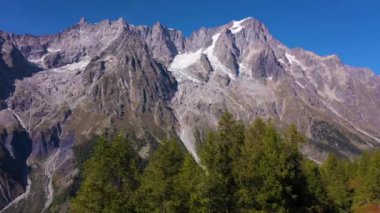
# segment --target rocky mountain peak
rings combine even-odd
[[[81,17],[79,23],[78,22],[79,25],[87,23],[85,17]]]
[[[162,22],[157,22],[153,25],[152,30],[155,31],[163,31],[167,28],[165,27],[160,23]]]
[[[128,25],[126,21],[123,17],[121,17],[117,19],[116,23],[120,24],[118,25],[127,26]]]
[[[345,156],[353,156],[365,150],[380,146],[380,120],[379,115],[380,97],[380,78],[368,69],[348,67],[336,56],[321,56],[299,48],[290,49],[274,38],[263,24],[255,19],[248,18],[211,28],[201,28],[186,38],[181,31],[168,28],[158,22],[151,27],[129,25],[122,17],[115,21],[105,20],[97,24],[91,24],[82,19],[79,23],[57,34],[42,36],[18,35],[0,32],[0,116],[0,129],[7,129],[7,134],[1,134],[0,147],[15,151],[9,144],[14,131],[11,126],[23,131],[23,144],[32,144],[32,150],[28,159],[40,168],[39,173],[46,176],[42,185],[51,186],[53,180],[59,180],[54,187],[65,187],[76,171],[73,159],[72,147],[79,142],[104,133],[111,134],[124,130],[139,141],[134,147],[146,159],[162,138],[177,135],[197,160],[195,133],[202,135],[208,130],[215,128],[222,112],[228,111],[243,122],[251,122],[255,117],[271,118],[281,129],[294,122],[310,141],[304,149],[304,154],[317,161],[323,160],[329,150]],[[25,176],[17,190],[1,188],[5,192],[12,191],[12,200],[25,184]],[[51,189],[47,187],[39,190],[42,195]],[[8,196],[5,200],[0,206],[11,201]],[[52,199],[47,199],[45,205],[49,206]],[[58,173],[62,176],[53,179]]]

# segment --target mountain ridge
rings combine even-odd
[[[324,159],[328,150],[350,158],[364,150],[379,146],[380,119],[374,115],[379,112],[380,100],[380,78],[366,68],[354,68],[344,65],[337,56],[320,56],[300,48],[290,49],[274,38],[262,23],[252,18],[235,21],[212,28],[200,28],[186,38],[180,31],[167,28],[158,22],[151,27],[131,25],[120,17],[117,21],[105,20],[97,24],[89,24],[83,19],[77,24],[57,34],[42,36],[20,35],[0,33],[0,46],[2,54],[0,60],[0,75],[11,80],[2,82],[7,88],[0,100],[3,114],[13,113],[18,119],[11,123],[29,134],[21,141],[33,147],[28,161],[35,174],[45,174],[47,180],[32,179],[32,183],[41,180],[45,189],[37,189],[32,186],[31,191],[48,197],[44,206],[36,206],[35,212],[51,204],[52,189],[59,191],[71,184],[73,176],[78,172],[73,157],[72,147],[84,140],[100,134],[115,134],[121,130],[140,141],[133,146],[142,157],[149,158],[150,153],[159,145],[160,139],[169,136],[178,137],[198,161],[196,150],[196,133],[202,134],[215,127],[219,116],[226,110],[244,122],[250,122],[256,117],[271,118],[281,129],[294,122],[311,142],[302,151],[316,162]],[[0,141],[1,146],[13,138],[7,133]],[[0,127],[5,127],[9,120],[0,119]],[[55,189],[50,188],[55,175]],[[25,182],[18,185],[26,188]],[[30,198],[25,198],[25,203],[30,202]],[[16,71],[21,74],[15,75],[11,72]],[[7,149],[11,154],[14,149]],[[4,207],[7,201],[0,204]],[[15,130],[4,128],[10,132]]]

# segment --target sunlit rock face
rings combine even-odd
[[[271,118],[281,130],[293,123],[311,140],[302,151],[315,161],[323,160],[328,150],[344,156],[353,156],[365,150],[380,146],[380,79],[371,70],[344,65],[337,56],[320,56],[302,49],[290,49],[274,38],[263,24],[251,17],[209,29],[202,28],[185,38],[180,31],[167,28],[158,22],[152,27],[131,25],[122,19],[91,24],[82,19],[79,23],[58,34],[44,36],[18,35],[0,32],[0,145],[2,152],[0,162],[10,163],[15,169],[2,174],[0,178],[0,209],[13,201],[7,209],[11,210],[17,206],[33,202],[28,193],[40,194],[40,205],[35,205],[33,210],[40,211],[49,206],[55,194],[71,184],[72,179],[78,171],[75,165],[72,148],[75,144],[101,134],[115,134],[122,131],[138,141],[133,146],[144,158],[148,157],[162,139],[170,135],[179,137],[187,149],[198,159],[195,142],[197,137],[216,127],[218,119],[223,112],[228,111],[247,124],[257,117]]]
[[[369,70],[360,68],[354,68],[344,65],[337,56],[327,56],[323,57],[302,49],[290,49],[273,38],[263,24],[251,18],[240,20],[212,29],[202,29],[194,33],[186,41],[186,51],[176,55],[169,68],[179,83],[178,90],[172,102],[173,108],[180,123],[178,133],[187,146],[195,154],[194,140],[194,130],[214,127],[221,113],[227,110],[243,121],[248,122],[258,116],[274,119],[280,127],[285,127],[291,123],[297,124],[298,128],[311,139],[311,143],[303,151],[316,160],[322,160],[326,150],[332,151],[347,156],[359,153],[363,150],[378,146],[380,117],[371,115],[378,113],[380,104],[379,95],[379,77]]]

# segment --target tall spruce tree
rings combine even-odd
[[[331,210],[331,208],[329,205],[327,197],[325,188],[321,179],[321,176],[319,166],[311,160],[303,160],[303,171],[306,178],[306,194],[301,201],[304,202],[304,206],[306,206],[305,210],[308,212],[327,212]]]
[[[183,200],[181,197],[182,194],[178,192],[177,188],[178,184],[178,175],[181,169],[185,157],[185,153],[175,140],[166,140],[159,146],[153,155],[142,176],[141,185],[138,195],[139,202],[138,209],[139,212],[183,212]]]
[[[72,212],[133,212],[134,208],[133,203],[133,195],[138,186],[137,176],[138,172],[135,155],[127,140],[123,136],[118,136],[110,143],[103,138],[99,138],[94,152],[90,159],[85,163],[83,173],[83,182],[76,197],[72,201]]]
[[[235,197],[237,201],[240,211],[249,211],[255,209],[259,209],[259,202],[255,199],[257,194],[260,181],[260,177],[256,171],[256,165],[258,158],[257,152],[259,151],[258,147],[263,143],[263,139],[266,133],[267,129],[267,124],[261,118],[257,118],[254,122],[245,132],[246,137],[242,149],[242,154],[235,164],[234,169],[234,174],[238,189],[235,193]]]
[[[380,151],[374,151],[372,152],[363,154],[359,160],[358,165],[357,173],[358,185],[354,197],[353,209],[362,209],[380,205]]]
[[[324,163],[321,168],[322,179],[324,186],[325,184],[327,196],[330,201],[332,206],[334,207],[334,211],[339,212],[346,212],[350,210],[352,200],[352,196],[350,193],[348,185],[348,175],[347,175],[342,161],[335,156],[330,153],[328,157]]]
[[[205,177],[205,171],[201,168],[190,154],[186,154],[186,156],[183,163],[178,176],[178,180],[176,184],[176,189],[180,199],[181,207],[182,212],[208,212],[206,203],[205,194],[205,186],[203,185],[204,181],[202,181]]]
[[[218,126],[218,130],[209,134],[203,148],[201,156],[201,164],[204,166],[206,174],[203,184],[205,188],[205,204],[209,211],[222,212],[232,212],[236,211],[236,201],[234,195],[236,190],[237,190],[233,174],[233,164],[241,155],[241,147],[244,142],[244,126],[239,122],[235,121],[230,113],[224,113],[219,122]]]
[[[301,201],[305,193],[305,186],[306,180],[303,174],[301,163],[302,157],[298,150],[299,143],[304,140],[293,127],[288,132],[283,138],[275,129],[271,123],[267,124],[258,118],[247,131],[246,136],[246,140],[243,147],[242,155],[236,168],[236,177],[238,188],[236,195],[239,205],[240,211],[250,211],[279,212],[298,211],[304,207]]]

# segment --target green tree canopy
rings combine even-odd
[[[354,161],[330,155],[322,165],[318,165],[301,154],[300,149],[306,142],[306,138],[300,134],[295,126],[290,126],[287,131],[281,132],[277,130],[272,122],[258,118],[248,127],[233,118],[230,113],[224,113],[220,120],[217,129],[209,133],[206,139],[200,141],[200,161],[199,165],[178,141],[171,139],[163,141],[157,148],[144,169],[139,169],[137,165],[138,158],[127,140],[120,135],[109,142],[102,137],[98,140],[89,160],[85,161],[82,173],[83,181],[77,194],[71,203],[73,212],[267,212],[344,212],[357,211],[361,212],[380,211],[380,151],[367,152]]]
[[[72,201],[72,212],[129,212],[134,209],[132,197],[138,186],[138,170],[135,155],[127,140],[121,136],[117,136],[111,143],[107,142],[104,138],[100,138],[97,142],[94,152],[90,159],[85,163],[83,171],[83,181],[77,195]]]
[[[167,140],[161,143],[152,157],[142,176],[141,182],[141,186],[139,190],[139,196],[138,209],[142,212],[180,212],[182,205],[180,195],[176,187],[177,187],[178,175],[181,170],[185,156],[185,152],[178,144],[176,140]]]

